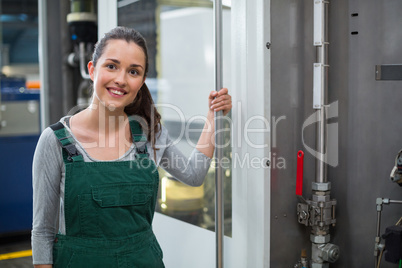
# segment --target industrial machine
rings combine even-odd
[[[26,80],[22,78],[8,77],[4,76],[0,78],[0,90],[1,94],[0,103],[0,178],[1,185],[0,190],[0,235],[6,235],[15,234],[31,230],[32,222],[32,161],[34,152],[40,133],[40,97],[39,90],[28,90],[25,85]]]
[[[377,267],[381,256],[380,268],[398,267],[400,247],[400,225],[401,207],[398,203],[402,195],[396,184],[401,182],[399,164],[402,160],[399,152],[391,177],[392,183],[383,179],[389,177],[397,152],[395,146],[402,144],[401,127],[398,116],[401,112],[401,50],[395,45],[402,41],[400,12],[402,1],[345,0],[335,1],[286,1],[270,1],[271,17],[271,55],[271,116],[284,118],[275,129],[276,140],[272,140],[272,150],[287,161],[287,169],[272,169],[271,176],[270,267],[297,267],[304,268],[321,267],[342,268]],[[303,181],[295,180],[297,170],[304,165]],[[301,193],[295,195],[295,187],[303,185],[303,199]],[[304,159],[303,165],[297,163]]]
[[[76,105],[78,106],[76,110],[78,111],[83,108],[87,108],[91,94],[89,79],[90,79],[87,69],[87,64],[90,59],[94,46],[97,41],[97,15],[95,12],[95,2],[92,0],[71,0],[71,12],[67,15],[67,19],[71,41],[73,45],[73,51],[68,56],[68,62],[71,67],[76,67],[79,71],[80,76],[75,77],[79,82]]]
[[[395,224],[396,225],[386,227],[385,233],[381,236],[381,219],[382,211],[385,205],[397,204],[402,205],[402,200],[393,200],[389,198],[382,198],[380,197],[376,199],[377,217],[377,222],[375,242],[375,248],[374,253],[376,264],[375,268],[379,268],[381,263],[383,255],[385,257],[385,261],[392,263],[398,263],[400,268],[402,264],[402,215],[400,218]],[[390,176],[390,180],[402,186],[402,149],[397,155],[395,161],[395,165],[392,170]],[[385,239],[385,243],[381,243],[381,238]]]

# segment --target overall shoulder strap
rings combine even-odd
[[[77,149],[75,145],[75,141],[74,139],[66,129],[64,125],[60,122],[58,122],[50,126],[58,140],[60,144],[63,149],[63,156],[64,162],[74,162],[83,161],[83,158],[81,154]]]
[[[136,152],[139,157],[148,157],[149,155],[147,151],[146,142],[147,144],[147,139],[145,135],[142,130],[141,126],[138,121],[132,118],[129,118],[131,132],[132,134],[133,141],[136,147]]]

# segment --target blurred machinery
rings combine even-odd
[[[311,227],[310,240],[312,244],[312,254],[311,267],[307,258],[306,250],[302,250],[301,258],[298,263],[293,267],[298,268],[305,268],[310,267],[314,268],[319,267],[329,267],[329,263],[335,262],[339,257],[339,246],[329,243],[330,239],[329,229],[331,225],[334,226],[336,222],[335,213],[336,200],[330,198],[330,182],[323,183],[317,182],[312,183],[313,194],[311,200],[305,200],[302,195],[303,173],[304,152],[298,151],[296,193],[301,201],[297,206],[297,215],[299,223]]]
[[[381,229],[381,218],[383,207],[383,205],[397,204],[402,205],[402,200],[392,200],[389,198],[376,198],[377,216],[377,224],[375,242],[375,248],[374,252],[376,268],[380,268],[381,261],[384,253],[385,261],[392,263],[399,263],[400,268],[402,264],[402,217],[398,220],[394,226],[386,227],[385,233],[380,237]],[[390,177],[391,181],[397,183],[402,187],[402,149],[397,155],[395,161],[395,165],[392,170]],[[381,238],[385,239],[385,243],[381,243]]]
[[[398,183],[402,188],[402,150],[400,150],[395,160],[395,165],[391,172],[390,177],[391,181]]]
[[[67,16],[67,20],[69,28],[71,40],[73,44],[73,52],[68,55],[68,62],[71,67],[79,68],[80,78],[78,78],[80,81],[77,94],[77,105],[81,108],[85,108],[89,102],[91,94],[90,85],[89,81],[90,77],[87,71],[87,64],[91,57],[95,43],[97,42],[97,15],[95,12],[95,4],[94,0],[71,0],[71,11]]]
[[[8,219],[0,221],[0,235],[20,233],[31,230],[32,220],[32,174],[31,176],[33,154],[40,134],[40,125],[39,90],[28,90],[26,87],[26,82],[24,78],[0,77],[0,90],[1,94],[0,101],[0,158],[1,172],[0,179],[1,183],[0,192],[0,219]]]
[[[312,267],[312,259],[318,264],[318,247],[322,248],[321,257],[328,255],[324,243],[320,245],[309,240],[311,234],[320,239],[324,236],[317,236],[322,208],[324,225],[329,224],[330,243],[339,246],[339,259],[333,263],[321,260],[322,264],[334,268],[373,267],[375,261],[373,257],[375,237],[387,248],[392,235],[398,236],[395,226],[401,215],[402,206],[392,202],[402,199],[398,183],[400,176],[397,165],[391,179],[396,183],[389,183],[388,179],[396,156],[402,143],[401,126],[395,114],[401,114],[401,68],[402,50],[397,45],[402,42],[401,19],[402,2],[398,0],[383,1],[369,0],[337,1],[300,1],[284,0],[270,2],[270,49],[271,74],[270,108],[272,118],[285,118],[273,132],[272,146],[276,154],[286,159],[286,169],[273,169],[271,173],[270,267],[293,267],[299,260],[298,267]],[[297,153],[301,148],[304,152],[304,184],[303,195],[307,202],[294,198],[295,184]],[[317,127],[324,119],[328,142],[323,149],[317,145]],[[384,249],[380,268],[390,268],[399,266],[385,260],[388,250]],[[376,235],[376,213],[381,213],[381,231]],[[328,20],[328,24],[322,27],[315,23],[317,18],[322,20],[323,14]],[[324,170],[314,162],[320,158],[328,163]],[[320,95],[319,85],[328,85],[328,94]],[[327,115],[322,116],[316,104],[327,108]],[[330,114],[334,102],[338,102],[338,111]],[[331,207],[334,203],[336,197],[335,216],[331,217]],[[315,38],[318,34],[327,33],[328,39]],[[336,228],[332,227],[331,221],[336,221]],[[380,197],[377,211],[376,197]],[[323,40],[323,46],[315,45]],[[378,258],[382,248],[376,251]],[[302,258],[301,249],[306,251]],[[387,232],[385,227],[393,227]]]

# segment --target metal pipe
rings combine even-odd
[[[49,116],[49,86],[48,53],[48,45],[47,20],[48,16],[47,11],[47,0],[40,0],[38,3],[39,34],[39,58],[40,80],[41,87],[40,102],[40,107],[41,129],[42,131],[48,126],[50,121]]]
[[[86,55],[85,44],[84,42],[80,42],[79,45],[79,60],[80,72],[83,79],[90,79],[90,75],[86,72]]]
[[[314,64],[314,94],[313,107],[318,110],[316,113],[318,123],[316,127],[316,149],[317,153],[315,163],[315,182],[313,186],[317,184],[325,184],[326,187],[320,188],[318,187],[312,189],[316,191],[329,191],[330,189],[327,177],[327,148],[328,140],[326,119],[327,121],[328,93],[328,71],[329,67],[328,62],[328,6],[329,2],[324,0],[318,1],[314,0],[314,45],[316,48],[316,61]],[[315,229],[313,225],[312,238],[312,267],[328,267],[328,262],[335,262],[339,256],[339,248],[335,245],[329,243],[329,224],[324,223],[324,211],[323,206],[320,206],[320,221]],[[322,256],[323,252],[329,249],[334,250],[333,255],[325,257]],[[335,218],[334,206],[330,212],[332,217]],[[325,230],[325,236],[320,232]],[[315,196],[317,193],[313,193]]]
[[[377,210],[377,218],[376,235],[375,253],[375,266],[376,268],[379,262],[379,254],[378,256],[379,251],[380,251],[378,246],[380,245],[380,233],[381,215],[381,210]]]
[[[320,207],[320,226],[322,224],[324,220],[323,219],[323,215],[324,217],[323,213],[324,215],[323,207]]]
[[[317,62],[323,66],[323,70],[321,74],[321,106],[317,114],[318,118],[317,119],[318,124],[316,130],[316,146],[317,152],[321,154],[322,158],[316,156],[316,174],[315,181],[318,183],[323,183],[327,182],[327,175],[326,156],[327,142],[326,119],[326,109],[328,90],[328,43],[328,2],[326,1],[324,5],[323,12],[322,26],[323,32],[322,34],[323,40],[322,44],[320,46],[316,46],[316,52]]]
[[[377,211],[377,229],[376,227],[377,231],[377,235],[375,236],[380,237],[380,232],[381,216],[381,211]]]
[[[215,144],[217,145],[215,151],[215,160],[217,163],[215,173],[215,222],[216,244],[216,268],[223,268],[223,251],[224,229],[224,211],[223,207],[224,205],[223,198],[224,200],[223,185],[223,170],[220,164],[223,157],[223,148],[220,147],[223,143],[223,132],[219,131],[223,126],[222,111],[220,111],[215,113]],[[223,78],[222,71],[222,5],[221,0],[214,0],[214,14],[215,48],[215,86],[217,92],[223,87],[222,78]]]

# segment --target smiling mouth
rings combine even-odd
[[[115,95],[122,96],[127,94],[128,93],[123,90],[118,89],[108,88],[107,90],[111,93]]]

